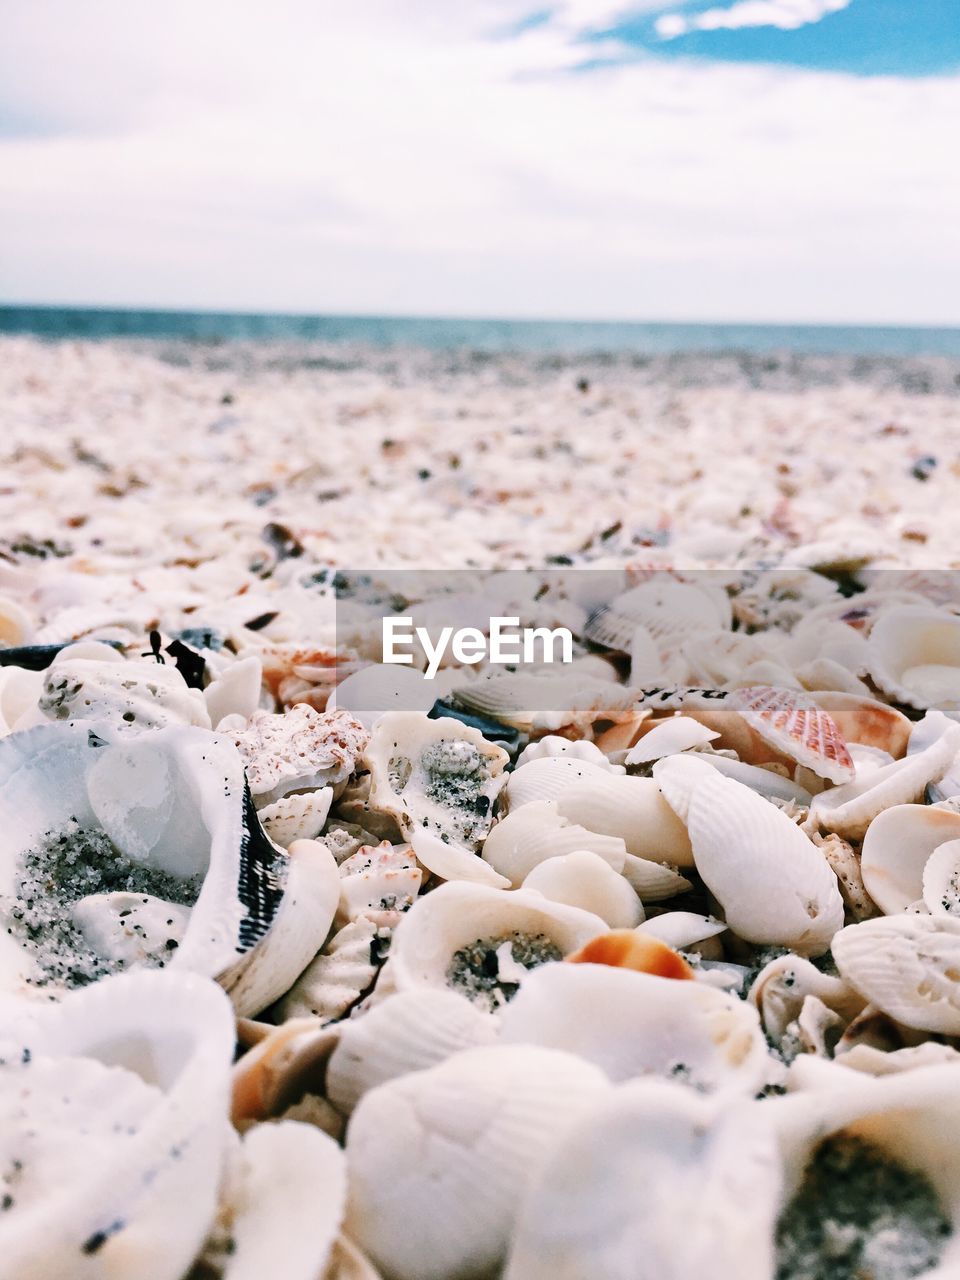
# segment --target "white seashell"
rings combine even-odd
[[[558,802],[534,801],[510,812],[492,828],[483,845],[482,858],[514,887],[518,887],[534,867],[548,859],[578,850],[587,850],[602,858],[615,871],[621,871],[626,858],[626,849],[622,838],[592,832],[562,816],[558,811]]]
[[[381,933],[380,924],[362,916],[338,931],[318,956],[310,963],[278,1005],[280,1019],[315,1017],[327,1022],[343,1016],[375,982],[379,965],[374,956]]]
[[[849,747],[850,754],[853,761],[857,780],[863,779],[894,761],[894,757],[887,751],[857,743],[852,743]]]
[[[366,730],[346,712],[319,713],[306,704],[298,704],[282,715],[257,711],[244,729],[231,735],[243,760],[250,791],[258,807],[266,806],[293,791],[314,790],[344,782],[353,772],[367,740]]]
[[[433,720],[414,712],[388,712],[378,719],[363,760],[372,775],[368,807],[395,820],[407,840],[416,826],[475,851],[489,828],[494,801],[504,781],[503,769],[509,758],[503,749],[487,742],[479,731],[450,718]]]
[[[557,800],[573,781],[609,773],[609,763],[604,756],[602,765],[593,759],[583,759],[569,755],[550,755],[533,760],[514,770],[507,782],[501,798],[501,806],[511,812],[529,803]]]
[[[732,1105],[662,1081],[646,1080],[622,1086],[560,1138],[521,1204],[503,1280],[582,1280],[586,1277],[620,1280],[651,1277],[657,1280],[687,1280],[700,1274],[739,1280],[768,1280],[774,1273],[773,1243],[780,1177],[772,1132],[760,1104],[742,1101]],[[680,1187],[684,1202],[697,1205],[698,1212],[678,1217],[677,1198]]]
[[[325,787],[319,790],[290,794],[260,809],[258,814],[262,827],[271,840],[282,848],[288,848],[297,839],[314,839],[319,836],[327,819],[333,800],[333,788]]]
[[[216,727],[229,715],[238,715],[247,721],[259,709],[262,680],[262,665],[259,657],[253,655],[233,661],[226,669],[204,689],[203,694],[211,724]]]
[[[661,940],[676,950],[682,950],[726,932],[728,928],[727,924],[712,917],[685,911],[674,911],[650,918],[638,926],[638,931]]]
[[[684,678],[689,684],[716,687],[726,686],[734,680],[752,679],[752,670],[758,662],[769,660],[773,655],[769,636],[723,630],[696,635],[682,642],[680,651],[687,668]]]
[[[418,862],[431,874],[448,881],[453,880],[484,884],[496,888],[510,888],[510,881],[498,873],[481,857],[458,845],[441,839],[429,832],[415,826],[411,830],[410,840]]]
[[[37,713],[38,700],[43,688],[43,673],[30,671],[16,666],[0,667],[0,737],[14,731],[30,712]]]
[[[676,716],[657,724],[628,751],[624,762],[628,766],[652,762],[662,757],[705,745],[720,736],[717,732],[688,717]]]
[[[801,954],[816,955],[826,950],[833,935],[843,925],[843,905],[835,876],[818,849],[785,814],[741,784],[723,776],[694,757],[684,756],[665,758],[654,766],[654,778],[662,785],[668,801],[686,820],[698,872],[720,903],[729,927],[748,942],[785,945]]]
[[[0,648],[12,648],[30,645],[34,636],[34,625],[32,620],[23,608],[9,597],[3,595],[0,599]]]
[[[897,760],[862,779],[823,792],[814,798],[810,818],[822,828],[853,840],[862,838],[873,820],[884,811],[898,805],[909,804],[921,797],[928,784],[939,780],[949,767],[960,746],[960,725],[955,725],[923,751]]]
[[[492,1274],[498,1268],[507,1249],[521,1195],[537,1177],[553,1144],[578,1120],[588,1115],[611,1089],[600,1070],[574,1056],[550,1050],[514,1045],[469,1049],[432,1068],[388,1081],[365,1095],[352,1115],[347,1135],[348,1195],[346,1231],[393,1280],[431,1280]]]
[[[118,968],[150,963],[153,958],[163,954],[169,940],[179,947],[189,925],[190,908],[147,894],[124,892],[88,894],[74,904],[69,914],[93,952],[109,961],[119,962]]]
[[[842,1035],[844,1024],[840,1016],[827,1007],[818,997],[810,995],[805,997],[793,1027],[795,1037],[794,1046],[797,1052],[814,1055],[828,1059],[833,1057],[834,1047]]]
[[[768,1053],[756,1011],[743,1001],[700,983],[671,980],[632,970],[599,964],[558,964],[537,969],[525,979],[519,992],[501,1014],[501,1043],[524,1043],[565,1050],[598,1065],[615,1083],[647,1075],[660,1075],[706,1091],[722,1090],[753,1094],[775,1075],[775,1066]]]
[[[937,847],[927,861],[923,871],[923,901],[932,915],[951,915],[960,919],[960,839],[955,838],[947,841]]]
[[[610,928],[633,928],[645,918],[642,902],[625,878],[617,873],[598,855],[583,849],[546,860],[533,868],[522,883],[525,889],[535,890],[551,900],[587,910],[601,917]]]
[[[422,672],[409,666],[376,663],[365,667],[349,675],[336,686],[327,704],[328,710],[337,707],[347,710],[370,731],[380,715],[392,711],[411,711],[425,714],[431,710],[440,694],[434,681],[428,680]]]
[[[870,698],[870,688],[844,665],[827,657],[822,657],[795,667],[794,674],[804,689],[810,692],[825,691],[841,692],[864,698]]]
[[[842,735],[832,718],[808,696],[780,688],[753,685],[739,689],[729,698],[728,708],[742,716],[747,725],[777,751],[824,778],[836,783],[850,782],[854,776],[854,765]]]
[[[812,699],[831,716],[847,744],[858,743],[888,751],[896,760],[904,756],[914,725],[903,713],[871,697],[860,697],[846,692],[816,691],[811,694]]]
[[[178,724],[211,728],[202,692],[189,687],[175,667],[146,660],[132,659],[122,663],[87,659],[58,657],[44,675],[42,691],[36,704],[48,720],[102,720],[124,729],[143,730]]]
[[[882,611],[874,624],[867,642],[867,665],[869,673],[879,688],[893,700],[918,708],[960,704],[960,617],[923,605],[891,606]]]
[[[924,895],[924,869],[933,852],[942,844],[960,839],[960,815],[921,804],[902,804],[885,810],[871,822],[863,841],[860,864],[864,887],[882,912],[889,915],[902,911]]]
[[[768,769],[750,765],[721,755],[702,752],[696,755],[698,761],[704,762],[720,773],[744,785],[765,798],[794,804],[800,807],[809,807],[813,798],[809,790],[796,781]]]
[[[692,883],[684,877],[673,867],[639,858],[627,853],[621,873],[644,903],[659,902],[681,894],[692,888]]]
[[[529,743],[520,753],[516,762],[517,769],[533,761],[551,757],[563,757],[587,762],[617,773],[623,772],[621,767],[613,764],[594,742],[585,740],[572,740],[554,735],[547,735],[537,741]]]
[[[908,1027],[951,1035],[960,1035],[960,922],[944,915],[903,914],[867,920],[841,930],[833,940],[833,955],[842,976],[874,1005]]]
[[[729,630],[732,617],[729,601],[724,593],[701,588],[701,584],[682,582],[664,575],[657,576],[621,594],[597,610],[589,617],[584,633],[586,638],[598,645],[628,654],[637,628],[642,625],[653,639],[661,642],[672,637],[691,637],[702,631]]]
[[[883,1076],[929,1066],[947,1064],[960,1065],[960,1052],[949,1046],[929,1041],[917,1046],[899,1049],[887,1052],[866,1044],[858,1044],[837,1058],[842,1066],[873,1076]]]
[[[796,1022],[808,997],[814,997],[830,1010],[840,1016],[845,1025],[863,1011],[866,1003],[862,995],[845,980],[821,972],[809,961],[794,955],[783,955],[769,962],[757,976],[749,992],[749,1000],[758,1009],[765,1032],[775,1044],[780,1044],[792,1023]]]
[[[364,846],[339,865],[340,897],[336,923],[342,926],[362,915],[370,915],[380,923],[395,923],[401,913],[410,907],[421,889],[422,873],[409,846],[393,846],[387,841],[375,846]]]
[[[354,1017],[341,1024],[339,1040],[327,1066],[326,1089],[330,1101],[346,1116],[351,1113],[363,1095],[386,1081],[436,1065],[462,1050],[495,1043],[499,1032],[497,1020],[454,992],[423,988],[394,994],[361,1017]]]
[[[936,709],[929,709],[920,720],[913,724],[909,737],[906,754],[911,755],[924,750],[944,735],[956,722],[953,718]]]
[[[15,1177],[3,1222],[3,1274],[9,1277],[90,1280],[180,1280],[203,1245],[217,1207],[217,1192],[230,1132],[226,1121],[234,1020],[227,999],[214,983],[194,976],[140,972],[111,978],[52,1005],[29,1005],[22,1017],[5,1010],[0,1073],[0,1161],[7,1189]]]
[[[564,956],[607,930],[606,924],[598,915],[549,900],[531,890],[498,890],[475,884],[452,882],[439,887],[416,902],[396,927],[390,952],[391,970],[398,990],[403,991],[423,986],[458,990],[458,984],[449,974],[456,953],[484,940],[511,942],[515,936],[544,939],[545,945]],[[501,955],[502,946],[497,949],[498,981],[514,986],[519,981],[518,966],[510,954]],[[499,1003],[504,994],[501,985],[493,985],[489,1003]],[[483,995],[459,983],[465,994],[482,1001]]]
[[[594,721],[623,719],[631,714],[634,695],[629,689],[613,684],[609,680],[551,671],[540,674],[521,672],[498,673],[455,687],[454,701],[467,710],[530,734],[553,733],[562,728],[574,728],[584,736]]]

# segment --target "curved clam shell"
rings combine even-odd
[[[34,634],[34,623],[28,613],[10,597],[3,595],[0,599],[0,647],[7,648],[22,647],[30,644]]]
[[[841,930],[833,940],[833,955],[842,976],[874,1005],[907,1027],[950,1035],[960,1035],[960,921],[941,915],[907,914],[867,920]]]
[[[717,732],[688,717],[680,715],[658,722],[628,750],[623,763],[628,766],[650,763],[662,757],[705,745],[720,736]]]
[[[636,629],[642,625],[654,640],[661,642],[670,638],[694,635],[699,631],[729,628],[732,615],[725,593],[711,590],[704,585],[682,582],[664,575],[659,575],[628,590],[593,612],[584,628],[584,636],[593,643],[628,654]]]
[[[927,785],[940,779],[950,766],[960,747],[960,725],[954,725],[924,750],[895,761],[861,779],[824,791],[814,798],[810,817],[824,829],[854,840],[862,838],[873,820],[882,812],[895,806],[914,802],[922,796]]]
[[[562,816],[556,801],[534,801],[511,811],[492,828],[483,845],[482,859],[510,884],[517,888],[535,867],[548,859],[578,850],[588,850],[607,862],[615,872],[622,869],[627,856],[624,841],[619,837],[592,832]]]
[[[255,1123],[277,1116],[308,1093],[322,1094],[326,1065],[339,1039],[340,1027],[325,1027],[318,1019],[311,1017],[292,1017],[276,1027],[271,1027],[259,1042],[243,1055],[233,1068],[231,1118],[235,1127],[242,1131]]]
[[[914,726],[903,713],[871,697],[864,697],[845,692],[817,690],[811,693],[812,700],[830,715],[847,744],[857,743],[886,751],[897,760],[904,755]]]
[[[621,873],[644,903],[660,902],[688,891],[692,887],[692,883],[671,866],[654,862],[627,853]]]
[[[879,688],[893,700],[918,708],[925,708],[960,704],[960,617],[926,606],[905,606],[886,608],[875,621],[867,643],[867,664],[870,675]]]
[[[554,902],[531,890],[499,890],[469,883],[449,882],[420,898],[401,920],[394,933],[390,956],[391,970],[399,992],[425,986],[450,989],[447,973],[456,952],[482,939],[505,937],[517,932],[544,936],[564,954],[569,954],[591,938],[607,931],[604,920],[588,911]]]
[[[686,829],[665,800],[654,779],[597,773],[570,780],[556,802],[561,816],[594,832],[621,839],[628,853],[651,861],[664,862],[683,868],[693,866],[693,855]]]
[[[511,773],[501,797],[501,808],[511,812],[531,803],[557,800],[574,780],[610,773],[609,762],[604,758],[603,762],[566,755],[550,755],[533,760],[516,769]]]
[[[344,782],[353,772],[367,741],[366,730],[345,711],[321,714],[306,704],[297,704],[283,715],[257,711],[243,729],[233,735],[233,740],[241,755],[250,789],[258,807],[269,805],[293,791],[314,790]]]
[[[626,879],[611,868],[603,859],[588,851],[579,850],[543,861],[532,869],[523,882],[524,889],[535,890],[551,900],[587,910],[601,917],[610,928],[633,928],[645,918],[642,902]]]
[[[349,1116],[364,1094],[386,1081],[436,1065],[462,1050],[494,1043],[499,1031],[497,1020],[454,992],[423,988],[397,993],[362,1016],[350,1019],[340,1025],[339,1041],[329,1061],[326,1078],[327,1097],[344,1114]]]
[[[240,715],[245,721],[253,716],[258,709],[262,682],[262,665],[259,656],[252,655],[233,662],[202,691],[210,721],[215,729],[227,715]]]
[[[843,925],[843,905],[835,876],[815,844],[782,812],[747,788],[691,757],[669,757],[654,766],[654,778],[663,785],[665,797],[686,820],[698,872],[722,906],[729,928],[749,942],[786,945],[801,954],[816,955],[826,950],[834,933]]]
[[[774,1137],[759,1104],[700,1097],[682,1086],[652,1079],[623,1085],[561,1137],[521,1205],[503,1280],[581,1280],[585,1277],[626,1280],[642,1275],[664,1280],[686,1280],[699,1274],[765,1280],[774,1274],[773,1244],[780,1175]],[[678,1223],[677,1196],[680,1187],[699,1211]]]
[[[496,888],[508,888],[512,882],[492,868],[483,858],[458,845],[443,840],[422,828],[414,827],[411,832],[410,839],[417,860],[429,873],[447,881],[453,880],[484,884]]]
[[[620,720],[632,712],[633,692],[602,679],[565,674],[531,674],[523,672],[510,672],[479,679],[454,688],[454,699],[458,705],[524,732],[534,734],[553,733],[562,728],[572,727],[584,732],[597,720]]]
[[[602,1071],[575,1056],[547,1049],[513,1045],[464,1050],[435,1067],[393,1079],[364,1095],[351,1118],[347,1136],[348,1196],[346,1230],[387,1274],[397,1280],[443,1280],[448,1277],[493,1274],[507,1250],[520,1196],[537,1176],[552,1146],[577,1120],[588,1115],[611,1088]]]
[[[882,912],[889,915],[903,910],[924,895],[924,869],[933,852],[942,844],[960,839],[960,815],[921,804],[903,804],[885,810],[871,822],[863,841],[860,863],[864,886]]]
[[[384,923],[395,923],[395,919],[412,904],[420,890],[423,875],[409,846],[383,842],[376,846],[364,846],[340,864],[340,898],[336,923],[343,925],[362,916],[368,915]],[[382,919],[385,914],[392,914],[393,920]]]
[[[738,689],[731,697],[730,704],[757,733],[781,753],[835,783],[851,781],[854,776],[854,765],[845,741],[832,718],[808,697],[792,691],[754,685]]]
[[[695,972],[677,951],[656,936],[642,932],[639,928],[612,930],[589,940],[565,958],[568,963],[606,966],[639,972],[663,978],[680,981],[695,980]]]
[[[633,970],[593,964],[546,966],[529,974],[515,997],[500,1014],[502,1042],[532,1044],[573,1052],[602,1068],[614,1083],[652,1074],[677,1080],[706,1091],[721,1089],[753,1095],[775,1072],[755,1010],[737,998],[697,982],[674,982]]]
[[[699,943],[718,936],[727,931],[728,927],[725,923],[712,917],[686,911],[672,911],[648,919],[638,926],[638,931],[647,936],[657,938],[676,950],[683,950]]]
[[[5,1017],[0,1090],[5,1168],[19,1160],[20,1182],[4,1216],[3,1267],[9,1277],[57,1277],[179,1280],[199,1251],[212,1222],[229,1132],[226,1119],[234,1024],[229,1002],[213,982],[193,976],[139,972],[117,976],[70,995],[57,1005],[31,1006],[23,1022]]]
[[[93,720],[106,722],[127,730],[154,729],[174,724],[193,725],[209,729],[211,724],[202,692],[188,687],[183,677],[175,667],[146,660],[130,659],[121,663],[60,655],[44,674],[37,705],[42,714],[50,720]]]

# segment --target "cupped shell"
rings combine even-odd
[[[869,672],[876,685],[894,701],[918,708],[960,706],[960,616],[925,606],[907,606],[885,608],[874,624],[867,642],[867,663]]]
[[[580,850],[549,859],[535,867],[524,880],[523,887],[540,893],[553,901],[588,910],[599,916],[613,929],[635,927],[645,918],[641,900],[625,878],[613,870],[603,859],[588,851]]]
[[[483,845],[482,859],[514,887],[518,887],[534,868],[549,859],[579,850],[587,850],[602,858],[615,872],[623,869],[627,855],[623,838],[590,831],[560,814],[558,801],[534,801],[511,811],[492,828]]]
[[[888,915],[902,911],[924,895],[924,869],[933,852],[942,844],[960,839],[960,814],[919,804],[904,804],[885,810],[871,822],[863,842],[860,865],[864,886],[881,911]]]

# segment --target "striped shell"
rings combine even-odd
[[[854,764],[842,735],[833,719],[808,696],[793,691],[755,685],[739,689],[732,695],[729,706],[738,711],[752,728],[773,747],[818,775],[836,783],[850,782],[854,776]]]

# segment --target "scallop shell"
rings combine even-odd
[[[735,997],[696,982],[673,982],[632,970],[592,964],[570,965],[543,966],[526,977],[515,999],[501,1012],[501,1042],[531,1044],[573,1052],[602,1068],[612,1081],[618,1082],[652,1074],[679,1081],[702,1091],[724,1090],[752,1095],[776,1073],[755,1010]]]
[[[904,755],[913,727],[912,722],[899,711],[871,697],[856,696],[850,693],[818,690],[811,694],[813,701],[831,716],[847,745],[856,743],[886,751],[897,760]]]
[[[710,1275],[741,1280],[768,1280],[774,1273],[773,1244],[780,1175],[773,1135],[760,1103],[701,1097],[677,1084],[643,1079],[620,1087],[601,1105],[562,1134],[520,1206],[503,1280],[582,1280],[586,1277],[627,1280],[640,1276],[671,1280]],[[698,1212],[678,1215],[678,1194]]]
[[[876,620],[867,642],[867,664],[870,675],[879,688],[893,700],[918,708],[960,705],[960,617],[926,606],[908,606],[886,608]]]
[[[337,707],[348,711],[370,731],[380,715],[390,711],[411,711],[425,714],[431,710],[438,696],[435,682],[427,679],[422,672],[409,666],[377,663],[372,664],[350,674],[336,686],[327,704],[328,710]]]
[[[389,712],[379,718],[363,760],[372,777],[368,807],[395,820],[407,840],[415,826],[475,851],[489,828],[493,803],[505,779],[502,771],[509,758],[504,750],[487,742],[478,731],[451,719],[433,720],[414,712]]]
[[[641,626],[658,642],[673,638],[695,635],[699,631],[711,631],[729,628],[732,616],[729,603],[724,593],[716,592],[664,575],[657,576],[628,590],[593,612],[584,629],[585,638],[602,647],[629,654],[636,629]]]
[[[920,804],[903,804],[886,810],[877,816],[868,828],[863,842],[860,865],[864,886],[884,914],[893,914],[905,909],[923,895],[924,869],[933,852],[942,844],[960,839],[960,815]]]
[[[482,858],[514,887],[518,887],[534,867],[548,859],[578,850],[588,850],[604,860],[615,871],[622,870],[627,855],[623,840],[618,837],[591,832],[562,816],[555,801],[535,801],[511,811],[492,828],[483,845]]]
[[[314,790],[344,782],[353,772],[367,741],[366,730],[346,712],[338,711],[322,715],[306,704],[298,704],[286,713],[277,715],[261,711],[255,712],[245,728],[234,735],[233,739],[242,757],[250,790],[258,807],[264,807],[295,791]]]
[[[281,1001],[277,1009],[282,1020],[312,1016],[328,1022],[343,1016],[376,981],[380,958],[375,958],[382,929],[375,921],[361,917],[338,931],[322,951],[306,968]]]
[[[332,919],[339,890],[335,863],[307,856],[289,860],[265,838],[244,795],[244,779],[240,758],[229,742],[195,727],[173,726],[139,735],[125,735],[108,726],[80,722],[37,727],[0,740],[0,813],[5,833],[0,879],[4,918],[9,926],[25,857],[53,833],[99,830],[131,861],[174,878],[204,877],[173,958],[164,931],[141,941],[149,961],[221,978],[234,991],[240,1013],[254,1013],[259,992],[267,1005],[287,988],[322,941]],[[45,974],[39,964],[40,951],[21,944],[5,930],[0,962],[0,982],[5,988],[56,992],[73,960],[63,949],[51,952],[52,974]],[[123,968],[130,941],[123,927],[105,952],[92,953]],[[105,929],[111,922],[105,913],[98,922]]]
[[[729,705],[743,716],[747,724],[779,752],[834,783],[848,782],[854,778],[854,765],[845,742],[831,717],[806,696],[794,692],[757,685],[738,689],[732,696]]]
[[[513,1045],[467,1049],[434,1067],[393,1079],[364,1095],[350,1120],[346,1147],[349,1191],[346,1230],[387,1274],[397,1280],[443,1280],[448,1277],[493,1274],[506,1253],[521,1195],[538,1175],[552,1146],[576,1121],[590,1114],[611,1088],[601,1071],[578,1057],[552,1050]]]
[[[627,753],[624,762],[628,766],[649,763],[666,756],[705,745],[719,736],[717,732],[688,717],[675,716],[653,725]]]
[[[868,920],[845,928],[834,937],[832,951],[843,978],[875,1006],[909,1028],[960,1036],[960,921],[944,915],[903,914]]]
[[[215,984],[192,975],[140,973],[117,976],[70,995],[58,1004],[21,1006],[29,1013],[4,1017],[0,1101],[4,1178],[14,1177],[4,1214],[3,1267],[6,1276],[127,1280],[180,1280],[201,1248],[212,1223],[229,1132],[226,1119],[234,1024],[228,1000]]]
[[[454,992],[423,988],[394,994],[362,1016],[350,1019],[340,1025],[339,1041],[330,1059],[326,1079],[327,1097],[343,1114],[350,1115],[363,1095],[384,1082],[436,1065],[462,1050],[495,1043],[499,1029],[497,1020]]]
[[[843,925],[843,904],[834,874],[818,849],[783,812],[748,789],[692,757],[669,757],[654,766],[654,774],[671,806],[686,820],[698,872],[722,906],[727,923],[738,936],[753,943],[786,945],[801,954],[817,955],[826,950],[834,933]]]
[[[151,661],[131,659],[121,663],[89,659],[59,657],[46,672],[37,706],[48,720],[103,720],[121,729],[144,730],[179,724],[210,728],[210,720],[202,692],[189,688],[176,668]]]
[[[384,843],[375,846],[364,846],[340,864],[340,898],[336,923],[343,925],[362,916],[370,916],[379,924],[394,925],[402,912],[411,906],[420,890],[423,875],[409,846]]]
[[[631,690],[617,686],[606,680],[567,674],[530,674],[526,672],[505,672],[476,680],[453,689],[455,702],[466,709],[529,734],[553,733],[562,728],[571,728],[583,735],[596,720],[618,721],[631,715],[634,696]]]
[[[259,810],[259,819],[264,830],[271,840],[282,848],[288,848],[297,839],[314,839],[319,836],[327,819],[333,799],[333,788],[325,787],[319,790],[289,794]]]
[[[325,1028],[317,1018],[290,1018],[279,1026],[268,1028],[263,1038],[240,1059],[233,1069],[231,1119],[235,1127],[242,1131],[259,1122],[277,1116],[308,1094],[323,1092],[326,1065],[339,1039],[339,1027]]]
[[[588,851],[580,850],[548,859],[534,867],[524,880],[523,887],[541,893],[550,900],[581,908],[601,917],[611,929],[632,928],[645,919],[642,902],[625,878],[617,873],[603,859]]]
[[[874,819],[885,810],[915,801],[922,796],[927,785],[940,779],[950,766],[960,746],[960,725],[955,725],[924,750],[895,761],[862,779],[833,788],[815,797],[810,818],[825,830],[834,832],[852,840],[861,839]]]
[[[607,929],[605,921],[590,912],[550,901],[532,890],[498,890],[475,884],[452,882],[441,886],[419,900],[402,919],[395,930],[390,956],[392,973],[399,992],[425,986],[449,990],[453,986],[447,974],[456,952],[480,940],[506,938],[513,934],[544,935],[564,956]]]
[[[534,802],[556,800],[574,780],[610,773],[606,759],[603,764],[566,755],[550,755],[529,762],[511,772],[501,798],[501,809],[511,811]]]
[[[610,762],[602,750],[593,742],[585,740],[574,740],[554,735],[547,735],[535,742],[529,743],[520,753],[516,762],[517,769],[535,760],[556,757],[563,757],[583,761],[618,773],[624,770]]]

